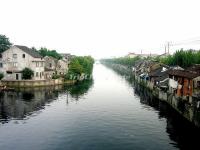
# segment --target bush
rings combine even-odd
[[[53,74],[52,79],[56,79],[60,78],[60,76],[56,74]]]
[[[0,81],[4,76],[4,74],[2,73],[0,73]]]
[[[24,80],[28,79],[32,79],[32,77],[34,74],[34,72],[29,68],[24,68],[22,71],[22,79],[26,79]]]

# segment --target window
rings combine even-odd
[[[36,62],[36,67],[39,67],[39,62]]]
[[[25,54],[24,55],[23,53],[22,58],[25,58]]]
[[[13,62],[13,67],[17,67],[17,62]]]
[[[17,59],[15,58],[17,58],[17,54],[13,54],[13,58]]]
[[[43,63],[42,61],[40,66],[43,67]]]
[[[197,81],[197,88],[200,88],[200,81]]]
[[[39,75],[38,71],[37,73],[36,71],[36,77],[40,76]]]
[[[49,67],[52,67],[52,65],[53,64],[49,63]]]
[[[2,54],[0,54],[0,58],[2,58]]]
[[[0,63],[0,68],[3,68],[3,63]]]

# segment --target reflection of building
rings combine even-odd
[[[77,85],[66,86],[66,87],[62,85],[58,86],[45,87],[29,88],[21,88],[14,92],[0,92],[0,123],[5,123],[12,119],[12,118],[17,119],[23,119],[28,115],[34,113],[39,110],[44,109],[46,104],[51,102],[54,100],[58,99],[58,97],[64,101],[68,104],[69,102],[68,98],[70,98],[70,101],[78,101],[81,97],[85,95],[91,87],[93,83],[93,79],[88,81],[84,81]]]
[[[33,88],[27,89],[26,87],[25,91],[12,92],[8,92],[0,93],[0,122],[6,122],[12,118],[22,119],[26,117],[26,115],[30,115],[33,112],[44,108],[45,104],[50,102],[54,100],[54,99],[58,97],[58,92],[57,92],[53,90],[57,87],[53,87],[52,89],[40,88]]]
[[[29,68],[34,71],[34,74],[33,79],[35,80],[39,80],[44,79],[44,61],[41,55],[36,51],[25,46],[22,46],[17,45],[13,46],[7,50],[0,54],[0,72],[3,72],[4,76],[4,79],[9,80],[20,80],[22,79],[22,75],[21,71],[26,67]]]

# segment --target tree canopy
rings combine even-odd
[[[39,52],[43,57],[47,56],[51,56],[57,59],[61,59],[62,57],[59,53],[58,54],[56,50],[50,50],[46,48],[42,47],[43,48],[40,48]]]
[[[188,67],[194,64],[200,64],[200,51],[190,50],[192,49],[188,50],[184,50],[183,49],[176,51],[173,55],[169,55],[169,56],[163,58],[159,58],[159,61],[165,64],[170,65],[178,65],[184,68]]]
[[[70,75],[77,76],[78,76],[82,74],[89,75],[91,74],[93,69],[94,59],[90,56],[77,56],[73,58],[70,63],[68,73],[68,78]]]
[[[9,49],[12,44],[11,42],[10,44],[9,37],[8,39],[5,35],[1,35],[0,33],[0,53],[4,52],[5,50]]]
[[[125,57],[113,58],[107,59],[103,59],[100,61],[108,63],[113,63],[123,65],[130,67],[134,65],[136,61],[140,60],[142,58],[138,56],[133,58]]]

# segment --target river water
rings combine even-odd
[[[200,135],[197,129],[192,126],[178,115],[166,105],[156,100],[150,100],[142,93],[135,90],[133,84],[123,77],[112,70],[100,64],[95,64],[93,74],[93,80],[74,86],[28,89],[22,89],[17,92],[8,92],[0,94],[0,149],[3,150],[89,150],[114,150],[118,149],[123,150],[141,150],[152,150],[161,149],[165,150],[182,149],[191,149],[198,144],[198,137],[193,137]]]

